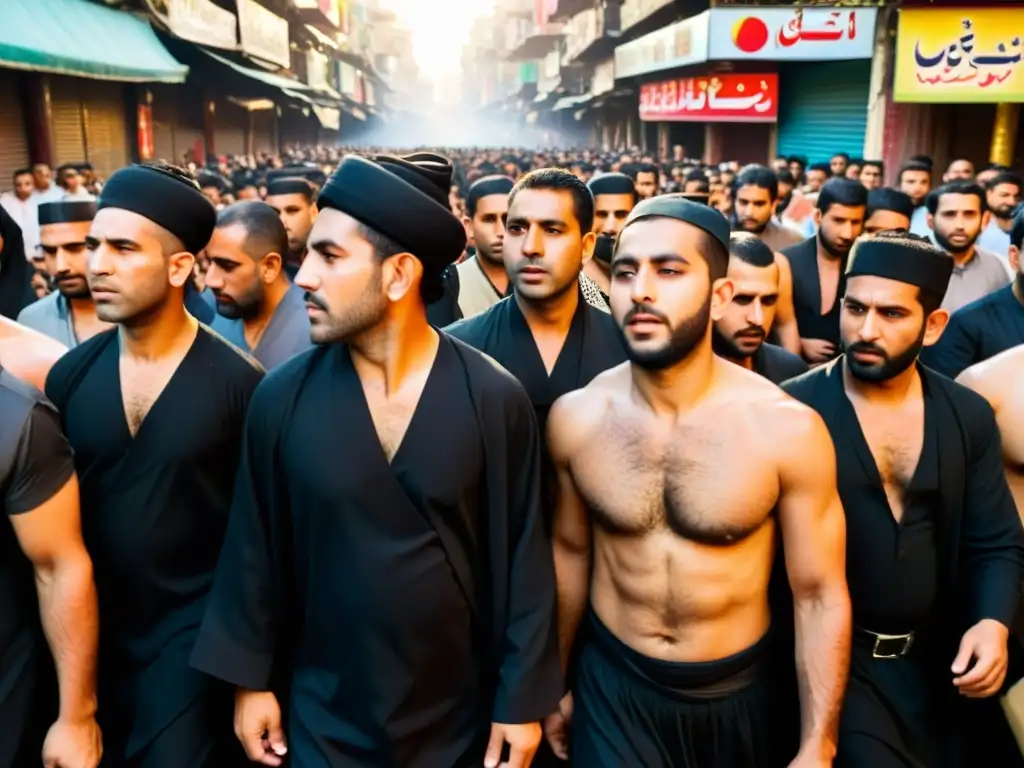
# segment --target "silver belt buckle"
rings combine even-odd
[[[871,633],[875,636],[872,653],[872,657],[878,659],[891,659],[900,658],[906,655],[912,647],[915,634],[911,633],[906,635],[889,635],[877,633]],[[894,653],[879,653],[879,646],[884,642],[889,642],[891,641],[903,641],[902,647]]]

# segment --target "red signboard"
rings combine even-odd
[[[139,105],[137,117],[137,133],[138,149],[140,160],[147,161],[153,159],[154,153],[154,130],[152,118],[152,107],[145,105]]]
[[[777,121],[779,91],[777,74],[720,74],[701,77],[677,79],[642,85],[640,97],[640,118],[645,121],[759,122],[773,122]]]

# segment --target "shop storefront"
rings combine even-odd
[[[1024,101],[1024,69],[1020,31],[1024,26],[1024,9],[962,9],[903,8],[899,14],[896,44],[893,60],[892,102],[886,110],[885,158],[893,166],[918,153],[931,155],[937,168],[943,168],[954,158],[968,158],[979,168],[991,162],[1018,167],[1024,160],[1024,145],[1019,128],[1020,103]]]
[[[9,188],[13,173],[17,170],[28,166],[30,162],[29,149],[25,128],[26,123],[24,113],[20,79],[20,73],[11,71],[0,70],[0,188],[5,189]]]
[[[128,95],[124,83],[55,76],[50,79],[50,105],[53,165],[57,166],[67,163],[89,162],[101,176],[106,176],[132,161],[126,113]]]

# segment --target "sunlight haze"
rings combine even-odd
[[[380,0],[381,6],[395,12],[412,31],[415,58],[424,75],[436,81],[439,76],[451,75],[459,73],[462,49],[468,38],[471,27],[476,18],[487,13],[492,9],[494,0]]]

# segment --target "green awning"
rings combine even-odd
[[[299,81],[283,77],[275,74],[254,69],[243,66],[203,48],[199,48],[203,53],[221,64],[230,68],[238,73],[280,90],[290,97],[310,103],[311,99],[299,91],[309,91],[310,87]]]
[[[160,42],[147,22],[137,16],[83,0],[0,0],[0,67],[55,73],[89,78],[130,82],[184,83],[189,69],[176,61]]]

